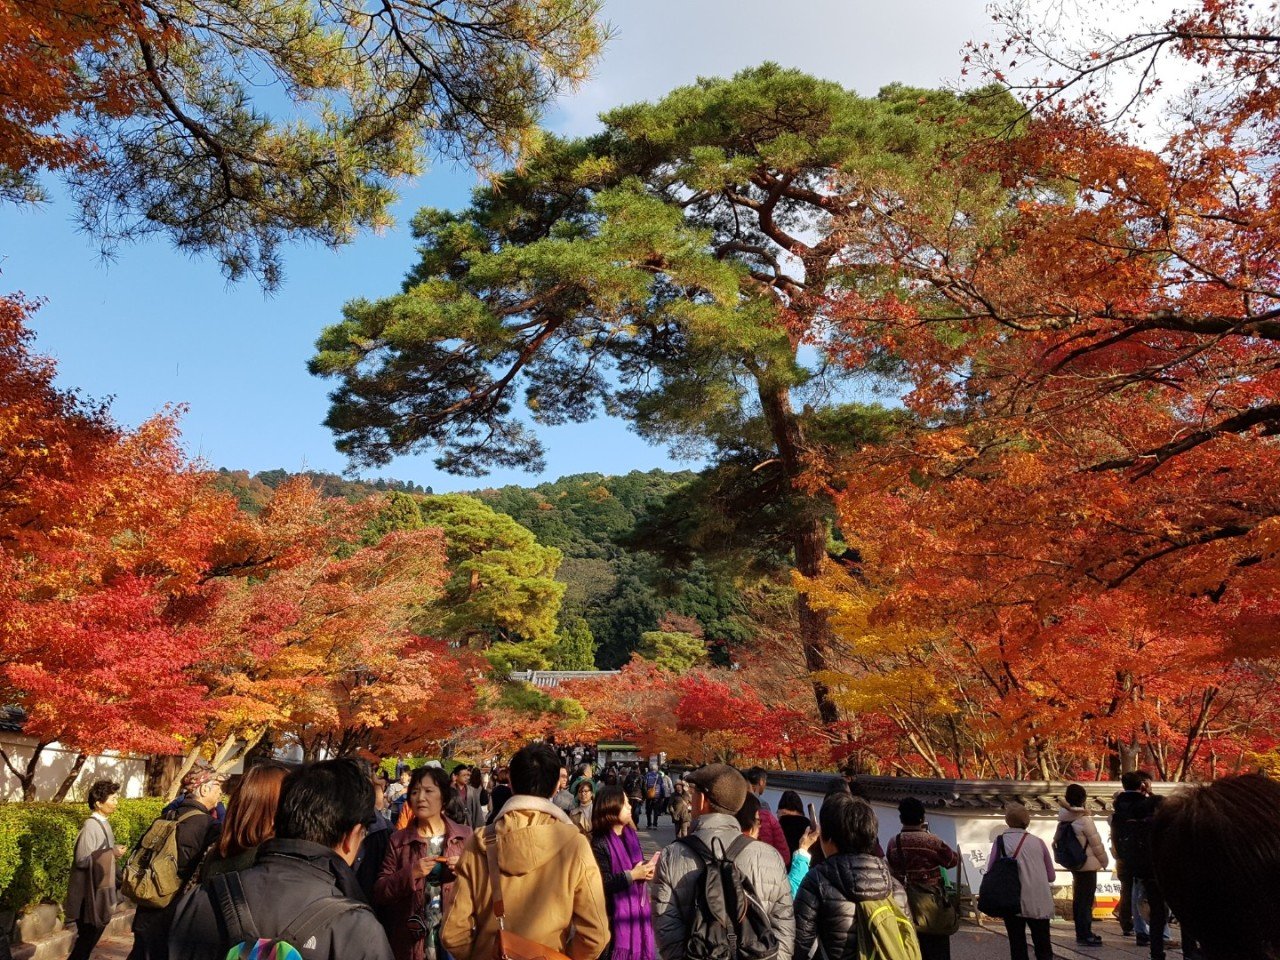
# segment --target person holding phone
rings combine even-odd
[[[456,801],[450,777],[440,767],[425,766],[414,770],[408,787],[406,805],[414,816],[408,826],[392,834],[374,890],[373,902],[388,937],[396,960],[426,960],[443,955],[438,940],[442,919],[453,898],[456,864],[473,830],[463,822],[464,812]]]
[[[648,882],[653,880],[660,854],[655,853],[651,860],[645,861],[633,819],[633,807],[623,788],[614,784],[602,787],[592,806],[591,845],[603,882],[611,939],[599,960],[655,960],[657,951],[653,930]]]

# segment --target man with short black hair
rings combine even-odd
[[[456,800],[463,813],[465,824],[473,829],[478,829],[484,825],[485,819],[482,801],[479,788],[471,785],[471,770],[465,766],[459,766],[454,769],[451,777]]]
[[[705,868],[702,858],[683,839],[664,849],[652,889],[654,925],[661,960],[683,960],[697,899],[698,884]],[[743,831],[735,817],[745,802],[749,787],[741,773],[726,764],[711,764],[685,775],[690,788],[693,821],[691,835],[713,851],[721,846],[726,852]],[[749,842],[732,859],[762,907],[778,945],[778,958],[791,958],[795,932],[792,897],[786,869],[778,852],[766,843]]]
[[[534,742],[519,750],[511,760],[509,772],[513,795],[496,814],[492,825],[471,835],[455,869],[454,895],[441,932],[441,944],[457,960],[494,957],[498,930],[495,901],[500,899],[504,929],[569,955],[574,960],[595,960],[608,944],[610,936],[601,876],[587,838],[551,800],[560,781],[561,759],[549,745]],[[500,891],[495,898],[495,877]]]
[[[307,960],[393,960],[388,938],[371,910],[363,902],[360,886],[352,868],[368,825],[374,820],[374,787],[355,761],[340,759],[318,763],[291,772],[283,782],[275,820],[275,836],[261,845],[255,865],[238,873],[220,876],[189,894],[180,904],[170,940],[171,960],[223,960],[234,945],[261,939],[287,941]],[[236,905],[233,912],[222,904],[228,901]]]

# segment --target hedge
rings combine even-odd
[[[410,756],[401,758],[387,758],[382,760],[377,769],[390,778],[394,777],[395,770],[398,763],[403,761],[409,770],[414,770],[433,760],[440,763],[446,772],[451,774],[454,769],[461,766],[471,766],[471,764],[452,758],[446,759],[418,756]]]
[[[18,912],[41,902],[62,903],[65,898],[78,833],[89,812],[85,803],[0,803],[0,909]],[[164,808],[166,801],[156,798],[121,801],[110,820],[118,844],[131,847]]]

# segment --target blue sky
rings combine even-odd
[[[229,286],[211,260],[191,260],[159,239],[120,248],[112,262],[104,262],[94,239],[75,230],[72,205],[52,186],[52,202],[32,211],[0,206],[0,292],[20,291],[47,301],[34,320],[39,350],[58,359],[60,383],[96,398],[112,397],[116,418],[134,425],[169,404],[185,404],[184,433],[187,451],[214,466],[255,471],[273,468],[342,471],[346,465],[322,424],[330,384],[307,375],[305,366],[320,328],[338,318],[342,303],[356,296],[376,297],[396,291],[414,255],[406,223],[418,207],[463,205],[476,178],[468,171],[439,164],[417,182],[406,186],[395,212],[398,226],[381,235],[367,234],[338,251],[296,245],[287,251],[284,287],[269,298],[252,281]],[[604,14],[616,31],[592,80],[553,108],[546,125],[571,135],[591,130],[598,112],[621,103],[652,99],[699,76],[724,75],[769,59],[795,66],[868,94],[893,81],[932,86],[955,78],[963,41],[990,34],[983,0],[801,0],[781,7],[775,0],[611,0]],[[540,477],[517,471],[497,471],[484,481],[447,476],[435,469],[430,454],[400,458],[376,475],[415,481],[442,491],[551,479],[570,473],[686,466],[630,433],[623,422],[602,418],[591,423],[542,430],[548,466]]]

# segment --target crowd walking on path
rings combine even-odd
[[[790,790],[781,795],[776,815],[764,799],[768,772],[713,763],[674,779],[658,766],[596,769],[536,741],[516,752],[508,765],[447,771],[438,762],[380,777],[361,761],[340,758],[294,768],[266,762],[242,775],[223,809],[224,777],[201,762],[184,777],[179,795],[129,853],[115,842],[109,821],[120,786],[103,780],[89,790],[90,813],[77,840],[65,913],[78,930],[72,960],[90,958],[117,904],[117,886],[137,904],[131,960],[488,960],[499,957],[587,960],[949,960],[960,914],[952,871],[960,854],[929,829],[924,803],[909,796],[898,805],[900,828],[882,851],[877,813],[845,780],[837,781],[817,809]],[[1280,786],[1261,776],[1232,777],[1163,798],[1152,795],[1150,776],[1135,771],[1113,803],[1108,851],[1079,783],[1064,791],[1052,845],[1029,832],[1031,813],[1009,802],[978,893],[982,910],[1003,920],[1011,960],[1051,960],[1052,884],[1060,870],[1071,873],[1075,945],[1084,950],[1102,944],[1092,927],[1098,875],[1113,862],[1122,885],[1121,927],[1157,960],[1173,949],[1208,960],[1280,960]],[[643,853],[638,820],[652,828],[663,815],[676,827],[676,841],[649,858]],[[1171,910],[1181,924],[1182,944],[1166,935]]]

